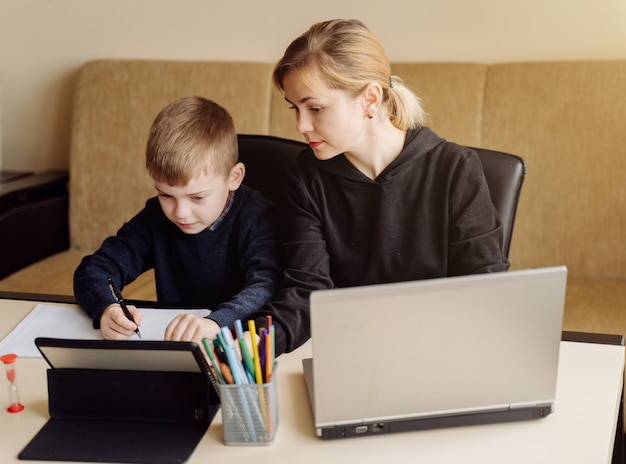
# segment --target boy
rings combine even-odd
[[[211,309],[211,314],[205,318],[187,314],[178,315],[169,323],[164,335],[165,340],[200,342],[205,337],[212,338],[222,326],[232,326],[235,320],[242,319],[268,302],[274,294],[281,271],[278,248],[277,213],[272,204],[255,191],[242,184],[246,167],[238,161],[237,136],[232,118],[225,109],[213,102],[200,97],[185,97],[166,106],[155,119],[149,134],[146,153],[146,169],[154,181],[157,196],[148,200],[143,210],[121,227],[116,236],[107,238],[95,253],[84,258],[74,274],[74,291],[78,304],[92,317],[95,328],[100,328],[105,339],[129,339],[141,324],[142,313],[132,305],[128,308],[135,322],[126,317],[107,284],[108,277],[120,289],[151,267],[155,270],[157,297],[160,303],[173,307],[203,307]]]

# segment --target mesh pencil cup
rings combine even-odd
[[[276,366],[270,382],[261,384],[217,384],[221,402],[224,444],[229,445],[272,445],[278,424],[278,404]]]

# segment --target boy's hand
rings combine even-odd
[[[107,307],[100,318],[100,327],[104,339],[111,340],[125,340],[131,338],[135,333],[135,329],[141,325],[143,314],[135,306],[131,305],[127,306],[136,323],[131,322],[124,314],[120,305],[116,303]]]
[[[220,330],[219,324],[212,320],[186,313],[183,313],[176,316],[166,327],[164,339],[167,341],[193,341],[202,347],[202,339],[206,337],[210,340],[214,338]]]

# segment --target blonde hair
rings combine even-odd
[[[401,130],[411,129],[424,125],[426,116],[418,96],[408,88],[398,76],[392,76],[388,58],[381,44],[367,27],[359,20],[344,20],[340,19],[316,23],[291,43],[273,70],[273,83],[279,90],[284,91],[283,82],[284,76],[293,71],[299,72],[309,87],[315,88],[316,80],[322,79],[327,86],[333,89],[344,90],[357,95],[370,83],[377,83],[383,88],[383,107],[387,112],[392,123]]]
[[[184,186],[195,176],[210,169],[219,175],[228,177],[232,168],[238,161],[238,147],[236,130],[231,116],[224,108],[214,102],[202,97],[192,96],[179,99],[164,107],[154,120],[149,134],[146,152],[146,167],[149,174],[155,180],[175,186]]]

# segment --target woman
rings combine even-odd
[[[281,289],[274,301],[254,316],[271,315],[277,326],[277,354],[295,349],[310,337],[309,295],[312,290],[423,279],[507,270],[510,264],[502,252],[502,227],[491,201],[479,158],[473,150],[445,141],[423,125],[425,116],[418,98],[395,76],[391,76],[390,64],[382,46],[364,24],[357,20],[335,20],[314,24],[309,30],[292,42],[274,69],[273,82],[284,94],[295,114],[297,130],[303,134],[310,147],[300,155],[287,186],[287,217],[286,266]]]

